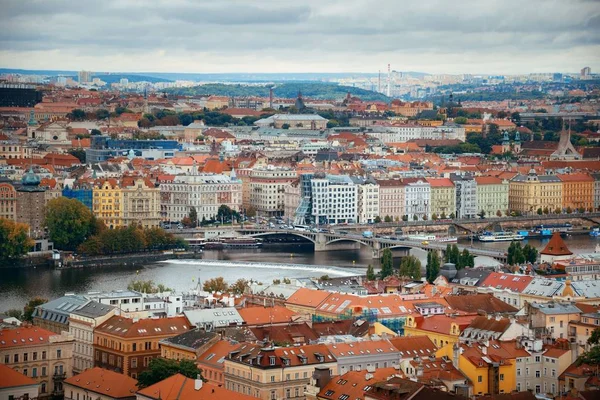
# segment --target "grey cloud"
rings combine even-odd
[[[449,55],[453,54],[498,55],[503,58],[512,54],[534,54],[540,59],[577,48],[589,48],[587,64],[598,65],[600,58],[594,46],[600,44],[600,1],[527,0],[487,1],[466,0],[454,3],[438,0],[416,2],[349,0],[307,0],[300,2],[273,0],[222,0],[218,1],[160,0],[142,2],[133,0],[78,1],[62,0],[3,0],[1,18],[0,51],[11,51],[26,55],[28,51],[54,50],[79,57],[102,59],[116,54],[127,53],[136,55],[158,51],[195,55],[207,53],[219,58],[232,60],[247,56],[257,58],[285,56],[288,62],[319,64],[331,56],[356,59],[365,58],[370,64],[375,57],[381,65],[392,57],[418,58],[419,54]],[[10,60],[0,59],[0,65],[10,66]]]

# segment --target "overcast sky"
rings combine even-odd
[[[386,69],[389,62],[394,70],[436,73],[472,73],[505,74],[537,72],[575,72],[588,65],[594,72],[600,72],[600,0],[416,0],[211,0],[0,0],[0,67],[35,69],[55,69],[104,71],[209,72],[375,72]]]

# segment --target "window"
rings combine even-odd
[[[14,355],[13,359],[15,363],[18,363],[19,361],[19,356],[18,354],[14,354]]]
[[[46,367],[42,367],[41,372],[41,376],[45,376],[47,375],[46,372]],[[44,385],[43,383],[42,385]]]
[[[151,350],[151,344],[153,343],[149,342],[145,342],[145,350]]]
[[[61,348],[60,350],[59,348],[56,352],[57,358],[61,358],[62,352]]]
[[[135,343],[133,343],[132,348],[133,351],[137,351],[137,344]]]
[[[500,374],[499,377],[500,381],[504,381],[504,374]]]
[[[525,371],[526,376],[529,376],[529,368],[526,368],[526,373]]]
[[[521,376],[521,370],[519,367],[516,371],[516,375],[519,376]]]
[[[42,351],[42,360],[45,360],[46,358],[46,351]]]
[[[482,381],[482,377],[480,374],[478,377],[478,383],[481,383]]]
[[[24,353],[23,356],[23,360],[24,362],[28,361],[28,353]]]
[[[4,359],[4,363],[6,364],[10,363],[10,357],[9,355],[5,355]]]
[[[539,370],[536,370],[535,372],[535,376],[536,378],[540,378],[541,376],[541,374]]]
[[[273,389],[271,392],[271,400],[277,400],[276,395],[276,393]]]
[[[37,360],[37,352],[33,352],[32,357],[32,358],[34,361]]]
[[[286,398],[290,398],[291,394],[291,391],[288,387],[286,390]]]
[[[26,368],[22,370],[22,374],[25,376],[28,376],[28,369]]]
[[[535,362],[541,362],[541,357],[539,356],[535,356]]]
[[[37,368],[35,367],[33,368],[32,369],[32,376],[33,378],[37,377]]]

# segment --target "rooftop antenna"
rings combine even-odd
[[[387,93],[386,93],[388,97],[390,97],[390,93],[391,77],[391,70],[389,62],[388,65],[388,70],[387,87]]]

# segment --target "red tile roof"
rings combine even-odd
[[[22,327],[15,329],[4,329],[0,330],[0,350],[8,348],[28,346],[44,344],[49,344],[49,337],[56,335],[55,333],[35,326],[29,327]]]
[[[195,390],[195,379],[188,378],[180,374],[176,374],[166,379],[148,387],[140,390],[136,393],[140,395],[153,400],[205,400],[209,399],[222,400],[254,400],[256,398],[228,390],[222,387],[213,385],[203,384],[199,390]]]
[[[454,187],[453,183],[450,179],[446,178],[426,178],[427,182],[429,182],[430,186],[433,187]]]
[[[372,374],[365,371],[352,371],[340,376],[333,376],[331,380],[319,391],[318,399],[336,400],[344,398],[349,400],[364,399],[365,393],[370,391],[373,383],[381,381],[386,381],[392,376],[404,377],[403,372],[392,367],[386,368],[378,368]]]
[[[525,275],[505,274],[506,273],[491,272],[484,280],[481,285],[481,287],[487,287],[499,289],[507,289],[513,292],[520,293],[526,288],[533,279],[532,276]]]
[[[287,323],[291,322],[297,314],[294,312],[282,306],[276,306],[272,307],[249,307],[238,310],[239,314],[248,326],[270,324]]]
[[[336,358],[372,354],[396,353],[398,352],[397,348],[393,346],[391,342],[387,340],[371,340],[367,341],[363,341],[348,343],[339,343],[327,344],[327,347]]]
[[[498,299],[490,294],[483,294],[461,295],[451,295],[444,297],[450,307],[456,311],[460,311],[468,313],[476,313],[482,310],[489,314],[492,313],[516,313],[518,309]]]
[[[323,302],[331,293],[329,292],[305,288],[299,288],[286,302],[287,304],[306,307],[311,307],[315,308]]]
[[[539,253],[543,255],[557,256],[561,256],[572,255],[573,253],[569,250],[567,246],[561,237],[559,232],[554,232],[550,240],[547,244],[545,248]]]
[[[415,320],[418,329],[425,331],[446,334],[450,334],[452,324],[458,324],[459,330],[461,331],[470,325],[470,324],[475,317],[474,315],[465,315],[453,317],[446,315],[432,315],[434,316],[420,317],[416,317]]]
[[[402,358],[412,358],[416,356],[422,357],[437,352],[437,347],[428,336],[421,336],[408,336],[391,338],[390,341],[399,351]]]
[[[126,375],[97,367],[94,367],[67,379],[64,383],[70,385],[92,392],[99,394],[103,397],[122,398],[134,397],[138,384],[137,380]]]
[[[496,177],[490,176],[478,176],[480,177],[475,177],[475,182],[476,180],[477,185],[495,185],[502,184],[502,179]]]
[[[135,321],[132,319],[119,316],[113,316],[95,330],[98,332],[127,338],[148,337],[174,336],[188,331],[191,327],[186,317],[175,317],[154,319],[150,318]]]
[[[14,388],[20,386],[39,385],[36,381],[22,374],[3,364],[0,364],[0,389]]]

